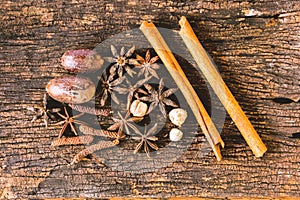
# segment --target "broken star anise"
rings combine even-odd
[[[153,141],[157,141],[158,139],[158,138],[154,136],[156,134],[157,130],[157,122],[153,127],[148,130],[147,131],[147,127],[145,127],[144,132],[145,133],[142,133],[139,131],[136,132],[137,135],[132,138],[140,141],[137,145],[134,151],[134,155],[135,154],[144,146],[144,150],[149,158],[150,149],[149,146],[153,149],[156,150],[158,150],[158,146],[155,144],[151,142]]]
[[[145,87],[147,91],[142,90],[144,89],[139,88],[138,91],[139,93],[146,94],[146,96],[140,97],[137,96],[138,99],[144,101],[149,102],[151,103],[148,110],[147,114],[148,114],[158,105],[161,112],[166,119],[167,115],[165,106],[179,107],[178,106],[175,102],[168,98],[169,97],[175,92],[177,91],[177,88],[174,88],[168,89],[164,91],[164,84],[163,79],[160,79],[159,85],[157,91],[152,85],[148,84],[144,84],[144,88]]]
[[[136,68],[140,69],[139,74],[138,72],[138,77],[140,77],[143,73],[145,77],[148,77],[150,75],[154,76],[155,78],[159,79],[159,77],[156,71],[157,70],[161,67],[156,63],[155,62],[160,58],[157,56],[151,58],[150,55],[150,50],[147,50],[145,57],[146,58],[144,58],[139,55],[136,56],[136,60],[137,62],[135,65]]]
[[[56,113],[60,111],[62,109],[58,108],[50,108],[52,109],[47,108],[47,93],[45,93],[43,99],[43,105],[35,105],[27,108],[27,110],[31,111],[35,113],[35,115],[31,121],[31,123],[35,122],[38,119],[43,118],[43,121],[46,128],[48,128],[48,122],[50,117],[51,120],[55,120],[55,116],[51,113]]]
[[[111,68],[110,69],[110,73],[112,74],[116,72],[117,72],[118,76],[121,77],[122,77],[124,69],[130,76],[132,76],[137,72],[133,71],[129,65],[133,65],[136,64],[137,61],[134,59],[130,58],[134,52],[135,51],[135,47],[134,46],[132,47],[125,53],[125,49],[123,46],[121,49],[119,55],[116,48],[114,47],[116,46],[111,45],[111,50],[113,57],[105,57],[104,59],[108,62],[112,63],[113,64]]]

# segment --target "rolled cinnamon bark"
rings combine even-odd
[[[170,50],[166,43],[153,23],[149,23],[144,21],[141,25],[140,28],[162,61],[172,77],[185,98],[202,130],[206,137],[209,143],[213,150],[217,160],[221,160],[222,156],[220,150],[220,146],[224,147],[224,143],[221,138],[216,128],[207,112],[204,107],[197,94],[188,80],[179,64]]]
[[[199,68],[202,72],[227,111],[241,133],[256,157],[261,157],[267,150],[267,148],[253,127],[251,123],[243,111],[218,72],[214,64],[206,52],[197,38],[192,28],[184,15],[179,22],[181,28],[179,32],[184,42],[198,65]]]

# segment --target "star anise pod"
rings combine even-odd
[[[139,131],[136,132],[137,136],[134,136],[133,139],[141,140],[140,141],[137,145],[134,151],[134,155],[135,154],[144,146],[144,150],[149,158],[150,149],[149,146],[153,149],[156,150],[158,150],[158,146],[155,144],[151,142],[153,141],[157,141],[158,139],[158,138],[154,136],[156,134],[157,130],[157,122],[153,127],[148,130],[147,131],[147,127],[145,127],[144,132],[145,133],[142,133]]]
[[[152,78],[152,76],[148,76],[150,77],[147,77],[138,81],[133,85],[131,83],[128,79],[125,79],[126,84],[122,84],[119,86],[114,88],[114,90],[120,94],[128,94],[127,97],[127,110],[129,109],[134,92],[141,86],[146,83],[146,82]]]
[[[121,49],[119,55],[114,45],[111,45],[111,50],[113,57],[105,57],[104,59],[108,62],[113,63],[113,65],[110,69],[110,73],[112,74],[116,72],[117,72],[118,76],[121,77],[122,77],[123,73],[123,69],[124,70],[131,76],[136,73],[136,72],[131,69],[129,65],[131,65],[136,64],[136,63],[135,59],[131,59],[130,57],[131,57],[135,50],[135,46],[131,47],[125,54],[125,49],[123,46]]]
[[[142,117],[130,117],[130,113],[128,111],[123,118],[120,112],[118,112],[118,118],[114,117],[112,117],[112,118],[115,123],[108,128],[107,130],[114,131],[114,130],[118,130],[118,134],[120,138],[121,137],[123,133],[124,128],[126,133],[126,134],[131,135],[131,133],[129,130],[130,127],[134,132],[137,132],[138,130],[133,123],[141,121],[144,118]]]
[[[177,88],[174,88],[168,89],[164,91],[164,84],[163,79],[160,79],[159,85],[157,91],[154,87],[149,84],[144,84],[144,88],[145,87],[147,91],[142,90],[144,89],[139,88],[138,91],[139,93],[146,94],[146,96],[141,97],[135,96],[140,100],[148,102],[151,102],[147,114],[148,114],[158,105],[161,112],[166,119],[167,115],[165,106],[179,107],[178,106],[175,102],[168,98],[169,97],[175,92],[177,91]]]
[[[146,58],[144,58],[139,55],[136,56],[137,65],[136,63],[135,66],[135,67],[141,70],[139,71],[138,76],[139,78],[143,73],[146,78],[147,76],[148,78],[149,74],[153,76],[158,79],[160,78],[155,70],[157,70],[161,67],[156,63],[155,62],[160,58],[157,56],[151,58],[150,55],[150,50],[147,50],[145,57]]]
[[[63,120],[54,124],[55,125],[63,125],[59,134],[58,138],[61,138],[67,127],[70,126],[72,131],[75,135],[79,135],[78,134],[75,128],[74,123],[80,124],[84,124],[84,122],[75,119],[85,114],[83,113],[81,113],[75,116],[70,116],[65,106],[64,108],[65,116],[59,113],[57,113]]]
[[[106,71],[104,71],[101,78],[100,79],[101,84],[102,88],[102,90],[101,94],[102,94],[100,101],[100,106],[104,106],[107,99],[110,94],[112,99],[115,103],[119,104],[119,101],[115,94],[113,92],[114,87],[120,84],[126,78],[124,77],[118,77],[118,78],[114,80],[114,73],[112,73],[108,76]]]
[[[50,108],[52,109],[47,108],[47,93],[45,93],[43,99],[43,105],[35,105],[31,107],[29,107],[26,109],[35,113],[35,115],[31,121],[31,123],[35,122],[37,119],[42,118],[43,118],[43,121],[46,128],[48,127],[48,122],[50,117],[51,120],[55,120],[55,116],[51,113],[56,113],[60,111],[62,109],[58,108]]]

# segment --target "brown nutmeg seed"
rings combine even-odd
[[[75,76],[64,76],[50,80],[46,86],[46,90],[49,95],[54,99],[61,102],[68,103],[78,104],[87,102],[88,101],[94,96],[95,90],[95,86],[93,82],[88,78]]]
[[[61,59],[61,63],[64,68],[68,71],[77,73],[78,72],[84,73],[87,72],[93,72],[99,70],[102,66],[104,62],[102,58],[96,51],[87,49],[80,49],[76,50],[70,50],[64,53]]]

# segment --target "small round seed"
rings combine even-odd
[[[54,99],[61,102],[68,103],[72,103],[77,104],[84,103],[90,100],[94,96],[95,90],[95,86],[93,82],[88,78],[75,76],[61,76],[63,77],[55,78],[49,81],[46,87],[46,90],[49,95]]]
[[[180,127],[185,121],[187,117],[187,113],[184,109],[178,108],[174,108],[176,109],[171,110],[169,114],[169,118],[173,124],[174,124]]]
[[[148,108],[147,104],[142,102],[143,101],[138,100],[134,100],[131,105],[130,108],[130,112],[133,116],[138,117],[143,117],[147,112]]]
[[[100,55],[95,51],[87,49],[80,49],[76,50],[70,50],[64,53],[61,59],[61,63],[64,68],[68,71],[77,73],[78,72],[83,72],[81,73],[88,72],[93,72],[99,70],[102,66],[104,62],[104,61]]]
[[[172,128],[169,134],[169,136],[170,140],[176,142],[182,139],[183,135],[183,132],[180,130],[176,128]]]

